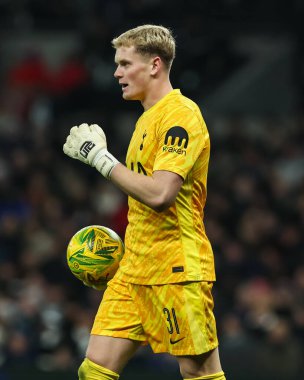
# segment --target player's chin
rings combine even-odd
[[[138,100],[136,96],[132,95],[131,93],[123,92],[122,96],[124,100]]]
[[[123,99],[128,100],[129,100],[129,95],[124,92],[122,94]]]

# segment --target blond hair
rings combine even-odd
[[[127,31],[112,40],[112,46],[116,49],[120,47],[127,47],[134,46],[136,52],[142,55],[151,56],[157,55],[161,58],[167,68],[169,70],[175,57],[175,40],[170,30],[166,27],[154,25],[143,25]]]

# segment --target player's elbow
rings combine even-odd
[[[183,182],[183,179],[178,175],[174,173],[163,171],[156,171],[154,174],[155,186],[151,186],[151,190],[149,194],[150,207],[157,212],[162,212],[168,209],[174,204]]]
[[[170,207],[171,207],[175,200],[175,198],[170,197],[163,195],[161,195],[153,199],[150,206],[154,211],[158,212],[162,212],[166,210]]]

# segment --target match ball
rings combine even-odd
[[[124,253],[124,245],[121,239],[116,232],[107,227],[97,225],[93,225],[82,228],[71,239],[67,248],[67,263],[72,273],[87,286],[100,290],[104,288],[109,280],[113,278],[118,268]]]

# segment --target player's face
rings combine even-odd
[[[136,100],[143,101],[145,98],[149,87],[149,83],[151,79],[151,59],[143,56],[136,52],[134,46],[130,47],[121,47],[116,49],[115,60],[117,67],[114,76],[118,79],[119,83],[122,87],[122,95],[125,100]]]

